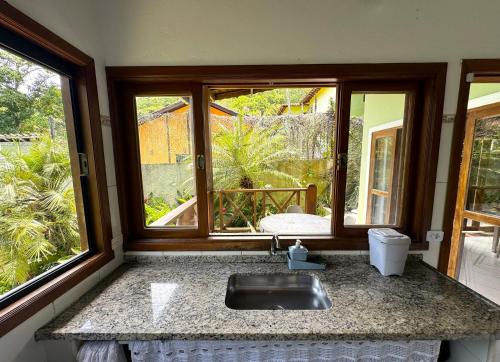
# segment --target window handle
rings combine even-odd
[[[347,169],[348,157],[347,153],[341,153],[337,155],[336,166],[337,170],[342,169]]]
[[[78,153],[79,162],[80,170],[80,176],[89,176],[89,168],[87,156],[85,153]]]
[[[205,159],[204,155],[197,155],[196,158],[196,165],[197,169],[204,170],[205,168]]]

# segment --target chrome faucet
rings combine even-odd
[[[274,234],[271,239],[270,254],[271,255],[277,255],[278,251],[282,250],[281,249],[279,238],[277,234]]]

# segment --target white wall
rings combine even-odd
[[[121,264],[123,259],[123,254],[120,248],[115,248],[115,259],[91,275],[74,287],[15,328],[0,338],[0,361],[7,362],[13,361],[18,362],[38,362],[53,361],[57,357],[61,361],[72,361],[72,355],[71,350],[60,350],[64,346],[68,347],[70,344],[56,344],[57,350],[54,350],[54,346],[51,344],[35,342],[34,337],[35,331],[43,326],[68,307],[105,277],[113,270]]]
[[[227,64],[394,62],[440,61],[449,62],[449,72],[445,112],[454,114],[458,89],[460,58],[483,57],[500,57],[498,42],[500,27],[497,16],[500,6],[499,1],[483,0],[472,1],[466,0],[309,0],[262,0],[242,1],[220,0],[205,1],[193,0],[172,1],[156,0],[96,0],[99,10],[106,65],[180,65]]]

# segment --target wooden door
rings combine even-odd
[[[500,226],[500,102],[468,110],[463,150],[453,228],[448,269],[448,274],[454,277],[458,276],[459,269],[465,234],[473,232],[493,232],[493,242],[492,249],[497,250],[500,246],[495,244]]]
[[[392,223],[394,218],[393,211],[395,203],[394,197],[397,193],[393,192],[394,188],[398,183],[395,179],[398,174],[394,172],[398,160],[397,153],[400,132],[402,128],[398,127],[379,131],[372,133],[370,158],[369,179],[367,197],[367,212],[366,219],[368,224],[383,224],[387,225]]]

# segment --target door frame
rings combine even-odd
[[[393,208],[392,196],[394,185],[394,171],[397,167],[398,159],[397,155],[398,149],[398,139],[402,136],[398,135],[398,130],[403,128],[401,126],[397,126],[375,131],[370,134],[370,148],[368,174],[368,185],[366,193],[367,202],[366,211],[366,223],[371,225],[372,209],[371,211],[372,203],[372,195],[377,193],[372,190],[376,190],[373,186],[374,181],[375,155],[376,140],[379,138],[390,137],[394,137],[394,142],[392,146],[392,152],[393,158],[391,162],[390,176],[388,182],[386,195],[378,195],[381,196],[386,196],[388,202],[385,208],[387,212],[384,224],[389,224],[390,213]]]
[[[464,219],[470,219],[476,222],[485,222],[499,225],[500,218],[478,212],[465,209],[468,196],[471,160],[473,147],[475,126],[477,121],[490,116],[500,115],[500,102],[498,102],[470,110],[466,120],[462,159],[459,176],[459,180],[457,192],[457,199],[455,209],[449,260],[448,269],[448,275],[457,278],[458,276],[463,249],[463,225]]]
[[[453,229],[454,217],[458,191],[461,159],[467,118],[467,107],[471,81],[492,82],[498,80],[500,83],[500,59],[463,59],[460,79],[460,85],[456,112],[454,123],[450,156],[450,164],[448,174],[448,182],[444,212],[443,225],[444,236],[440,251],[438,269],[442,272],[447,274],[453,277],[456,273],[456,264],[454,273],[448,273],[450,261],[451,243]]]

